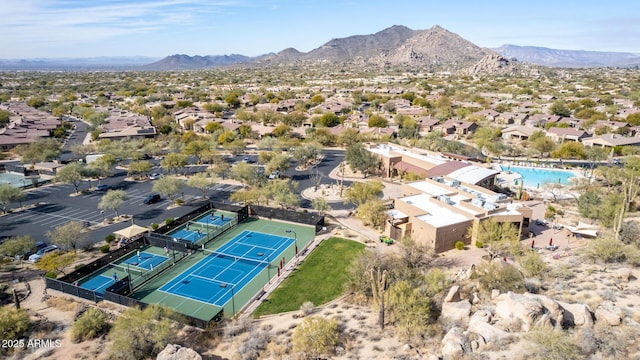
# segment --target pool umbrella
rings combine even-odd
[[[532,250],[534,248],[535,240],[532,240],[531,245]]]
[[[551,238],[550,237],[549,246],[553,246],[553,239]]]

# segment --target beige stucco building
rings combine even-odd
[[[435,177],[437,178],[402,184],[402,196],[394,201],[394,209],[388,211],[388,220],[385,224],[384,233],[397,241],[405,235],[409,235],[420,244],[432,249],[437,253],[453,249],[456,242],[461,241],[468,245],[475,245],[480,222],[491,218],[498,222],[508,222],[514,224],[519,230],[522,235],[528,235],[532,213],[532,209],[509,199],[503,194],[496,193],[479,186],[465,183],[446,177]]]

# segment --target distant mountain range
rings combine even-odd
[[[370,66],[402,66],[417,67],[424,70],[447,70],[454,71],[468,69],[473,72],[484,71],[518,72],[517,68],[522,63],[559,67],[628,67],[640,65],[640,54],[612,52],[559,50],[540,47],[505,45],[495,49],[482,48],[437,25],[427,30],[414,30],[403,26],[395,25],[374,34],[350,36],[331,40],[321,46],[306,53],[290,48],[278,52],[255,57],[250,57],[236,54],[224,55],[193,56],[178,54],[159,59],[144,57],[113,57],[53,59],[0,60],[0,70],[121,70],[162,71],[204,69],[230,65],[261,66],[302,63],[327,63],[356,64]]]
[[[135,56],[123,57],[102,57],[80,58],[43,58],[21,59],[0,59],[0,70],[31,70],[54,71],[59,71],[108,70],[119,70],[136,68],[158,60],[158,58],[153,57]]]
[[[640,54],[621,52],[577,51],[579,50],[561,50],[542,47],[508,45],[504,45],[498,48],[492,49],[501,55],[507,58],[515,58],[522,62],[526,62],[544,66],[561,67],[631,67],[640,65]]]

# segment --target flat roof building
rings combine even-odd
[[[401,190],[402,196],[394,200],[394,209],[388,211],[384,231],[386,235],[398,241],[404,236],[411,236],[417,243],[432,249],[437,253],[453,249],[457,241],[461,241],[467,245],[475,245],[481,222],[492,219],[498,222],[508,222],[514,224],[522,235],[528,235],[532,213],[532,209],[510,199],[506,195],[494,192],[483,187],[448,176],[440,176],[432,178],[403,184]],[[477,178],[470,175],[469,179],[473,181]]]

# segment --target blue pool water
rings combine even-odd
[[[545,183],[554,182],[566,185],[570,183],[569,179],[576,176],[570,171],[541,168],[536,168],[512,166],[501,166],[502,171],[509,171],[520,174],[524,182],[524,187],[535,188],[542,187]]]

